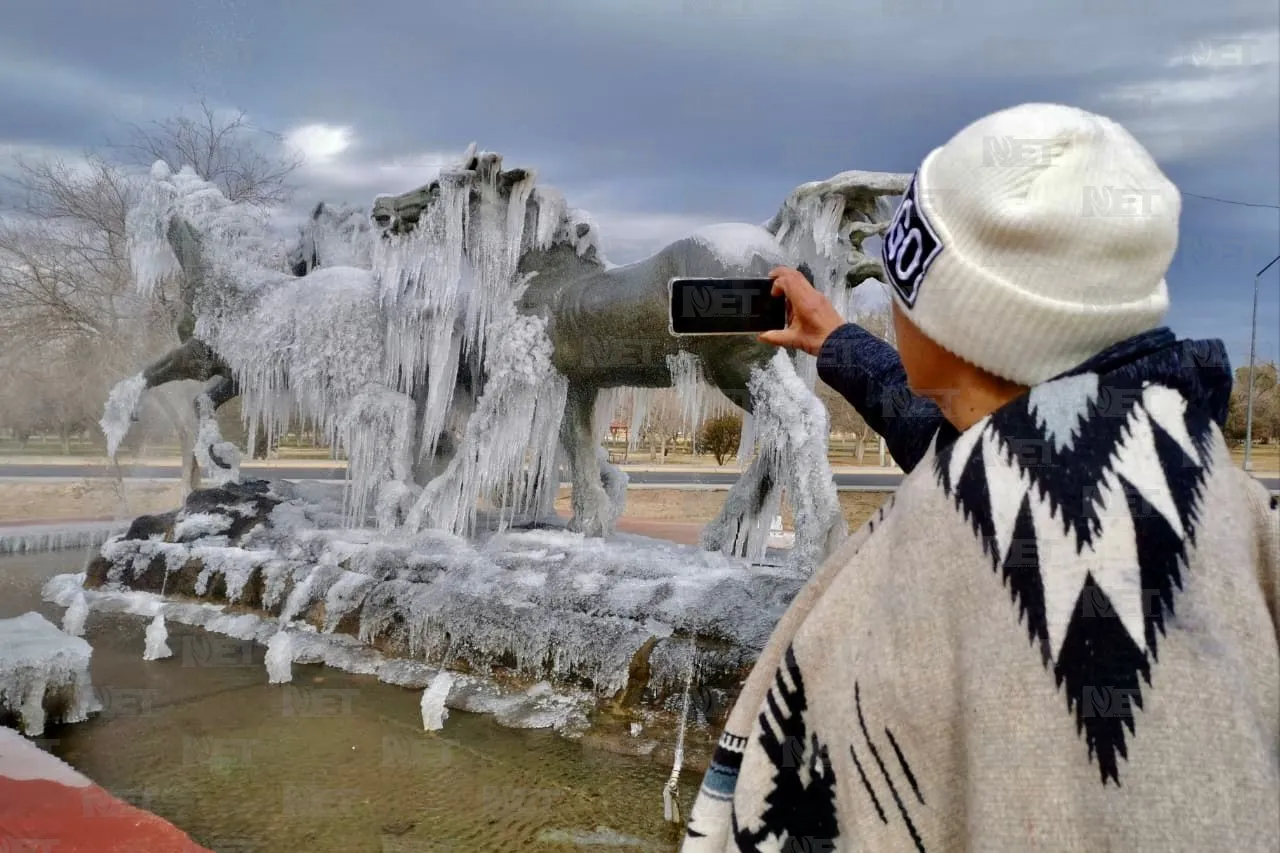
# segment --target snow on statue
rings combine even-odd
[[[217,435],[212,410],[239,393],[252,436],[259,424],[278,434],[294,415],[315,423],[349,458],[349,521],[361,525],[372,510],[381,527],[473,532],[480,499],[496,499],[504,526],[518,514],[548,513],[554,502],[560,461],[567,461],[573,484],[571,529],[593,536],[611,535],[625,495],[626,475],[607,463],[599,441],[617,392],[629,388],[641,410],[647,389],[674,386],[685,396],[692,427],[705,415],[704,388],[714,386],[746,410],[744,457],[752,459],[703,537],[704,547],[754,559],[762,555],[785,488],[796,512],[795,563],[813,567],[845,532],[826,455],[827,416],[812,389],[817,370],[811,356],[783,354],[746,336],[675,338],[667,333],[667,281],[673,276],[763,276],[775,265],[808,263],[819,289],[846,305],[849,288],[882,273],[878,260],[860,252],[864,238],[882,232],[908,175],[850,172],[799,187],[766,225],[730,224],[708,227],[638,263],[615,267],[601,257],[595,225],[525,169],[503,170],[500,156],[471,148],[459,165],[418,190],[375,200],[371,223],[350,210],[318,206],[300,241],[288,251],[252,210],[233,204],[192,174],[157,164],[143,203],[130,215],[130,238],[139,288],[179,276],[192,320],[182,346],[113,391],[103,426],[117,445],[145,387],[192,377],[209,383],[199,402],[201,459],[235,477],[234,450]]]

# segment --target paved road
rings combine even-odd
[[[668,470],[664,471],[629,471],[631,484],[645,486],[728,486],[739,477],[736,472],[698,472]],[[106,465],[0,464],[0,478],[70,478],[75,479],[110,476],[111,472]],[[345,467],[316,467],[260,466],[244,465],[241,470],[245,475],[267,478],[337,480],[345,476]],[[838,473],[835,480],[840,488],[863,490],[896,488],[903,476],[899,473],[870,472]],[[178,466],[150,466],[125,469],[125,475],[132,478],[177,479],[180,472]],[[1258,477],[1272,491],[1280,491],[1280,477]]]

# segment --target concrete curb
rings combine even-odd
[[[99,853],[110,850],[127,850],[131,853],[211,853],[169,822],[118,799],[57,757],[46,752],[13,729],[0,727],[0,851],[55,851],[59,853]]]

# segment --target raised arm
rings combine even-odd
[[[908,388],[906,374],[896,351],[888,344],[854,323],[844,323],[828,335],[817,353],[819,377],[850,403],[871,429],[883,437],[891,454],[905,472],[910,472],[926,453],[935,435],[941,431],[944,443],[956,437],[956,431],[943,417],[939,408],[926,398],[915,395]]]
[[[773,271],[774,295],[785,295],[788,301],[789,323],[787,329],[763,333],[759,338],[763,342],[807,352],[818,357],[819,376],[851,404],[871,428],[884,438],[890,452],[905,472],[910,472],[925,454],[936,433],[948,444],[957,434],[934,403],[911,392],[908,388],[906,374],[896,351],[889,345],[855,324],[845,322],[828,300],[812,286],[802,272],[784,267]]]

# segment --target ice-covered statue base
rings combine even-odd
[[[29,612],[16,618],[0,619],[0,726],[15,724],[28,736],[37,737],[43,734],[46,722],[81,722],[102,708],[92,689],[89,670],[92,649],[85,640],[62,631],[39,613]]]
[[[481,530],[468,539],[440,531],[380,531],[344,526],[340,487],[317,483],[249,481],[193,492],[179,511],[138,518],[126,533],[108,541],[83,575],[57,578],[45,595],[66,604],[83,591],[91,609],[116,609],[193,624],[267,644],[271,681],[287,681],[290,663],[325,663],[416,689],[429,688],[441,670],[455,674],[454,682],[433,685],[445,696],[442,707],[492,712],[509,725],[558,728],[574,735],[603,726],[629,732],[634,723],[655,737],[676,729],[673,711],[689,706],[689,690],[701,726],[688,735],[708,748],[740,682],[808,573],[784,566],[756,565],[723,554],[634,535],[593,538],[552,526]],[[685,762],[697,763],[698,744],[690,743]]]

